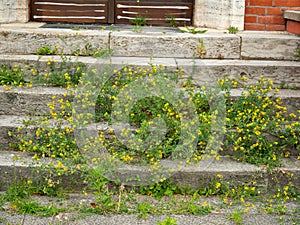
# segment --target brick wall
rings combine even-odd
[[[253,30],[276,31],[282,31],[286,29],[286,22],[283,17],[283,11],[289,9],[300,10],[300,0],[246,0],[245,17],[245,30]]]

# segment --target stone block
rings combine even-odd
[[[296,11],[292,10],[288,10],[284,12],[284,18],[287,19],[296,21],[300,22],[300,10]]]
[[[234,26],[239,28],[239,30],[244,30],[245,1],[243,0],[197,0],[195,1],[194,20],[194,24],[197,26],[202,26],[212,28],[222,29],[226,29],[230,26]]]
[[[257,59],[280,60],[295,60],[297,59],[295,55],[296,50],[300,48],[300,38],[292,35],[270,34],[256,34],[239,34],[242,38],[241,50],[241,54],[243,59]]]
[[[109,31],[80,31],[56,29],[44,29],[37,31],[34,29],[28,29],[21,31],[14,29],[0,29],[0,52],[4,53],[25,54],[35,54],[39,48],[44,47],[48,45],[52,48],[57,46],[66,54],[70,54],[77,50],[82,51],[82,53],[87,52],[92,48],[95,49],[107,49],[109,41],[108,39],[109,35]]]
[[[226,34],[188,34],[188,33],[179,35],[175,33],[160,34],[158,33],[145,33],[137,34],[130,32],[115,32],[111,34],[111,46],[114,56],[127,56],[150,57],[165,57],[188,58],[199,58],[199,51],[202,46],[206,53],[203,57],[213,59],[219,58],[236,59],[240,57],[240,38],[234,35]]]
[[[67,91],[61,88],[39,87],[28,89],[13,88],[12,90],[7,91],[2,87],[0,87],[0,100],[1,104],[0,115],[44,115],[49,114],[50,110],[47,104],[52,102],[52,96],[55,95],[59,98],[63,98],[63,94]]]

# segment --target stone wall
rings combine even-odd
[[[196,26],[202,26],[210,28],[226,29],[230,26],[238,27],[240,31],[244,29],[245,2],[245,0],[195,0],[194,24]]]
[[[286,28],[286,22],[282,15],[285,10],[300,10],[300,0],[246,0],[245,30],[253,30],[276,31],[284,31]]]
[[[28,22],[29,18],[29,10],[28,3],[29,5],[29,0],[0,0],[0,23],[4,23],[21,22]]]

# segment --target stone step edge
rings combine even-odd
[[[293,35],[269,33],[251,33],[243,32],[236,34],[224,34],[222,31],[218,33],[210,31],[204,34],[199,35],[195,35],[187,33],[176,33],[172,32],[160,33],[147,32],[143,33],[135,33],[131,31],[122,31],[118,32],[89,30],[75,31],[67,29],[60,30],[50,29],[13,29],[0,27],[1,34],[0,40],[3,44],[0,48],[0,52],[7,52],[11,53],[15,52],[22,53],[35,54],[38,49],[47,45],[53,47],[57,45],[63,48],[66,54],[71,54],[74,49],[86,50],[87,43],[98,48],[112,48],[114,56],[152,56],[157,57],[161,56],[170,57],[176,56],[182,58],[198,56],[204,58],[223,58],[238,59],[242,58],[249,59],[267,59],[296,60],[295,52],[300,41],[298,37]]]
[[[230,65],[232,66],[237,65],[240,63],[245,65],[254,66],[271,66],[275,65],[280,66],[286,66],[284,67],[293,66],[300,67],[300,61],[290,60],[284,61],[273,59],[275,60],[251,59],[209,59],[189,58],[167,57],[158,57],[118,56],[113,56],[101,58],[94,57],[88,56],[73,56],[63,55],[68,58],[70,62],[81,62],[87,64],[107,64],[111,62],[113,66],[114,65],[118,65],[122,66],[127,65],[131,65],[146,66],[150,64],[155,65],[173,66],[180,66],[184,65],[193,66],[201,66],[206,65],[211,66],[216,65]],[[12,61],[13,62],[25,63],[28,62],[39,62],[48,63],[49,61],[62,62],[62,57],[58,55],[41,55],[41,56],[33,54],[0,54],[0,63]]]
[[[275,60],[271,61],[263,60],[232,60],[200,59],[165,58],[133,57],[112,57],[106,58],[80,57],[70,56],[68,61],[65,63],[76,63],[80,62],[90,66],[99,67],[103,65],[111,64],[115,70],[119,70],[128,65],[133,65],[143,67],[151,65],[163,65],[174,69],[181,67],[186,72],[187,76],[191,76],[196,82],[201,83],[210,82],[213,77],[220,77],[227,76],[231,78],[237,78],[241,76],[245,76],[249,78],[249,83],[254,82],[262,75],[273,80],[274,84],[280,86],[284,86],[300,88],[300,63],[296,61],[281,61]],[[26,55],[0,55],[0,64],[8,65],[12,66],[17,65],[25,68],[26,63],[31,69],[37,67],[42,71],[48,68],[48,62],[53,61],[59,63],[63,62],[60,56],[48,56]]]
[[[296,160],[283,159],[283,167],[277,168],[271,173],[267,172],[266,168],[262,166],[257,166],[246,163],[237,162],[228,157],[223,156],[218,160],[213,159],[208,159],[208,163],[204,162],[198,166],[193,165],[183,166],[178,170],[177,167],[177,163],[173,161],[166,161],[171,168],[175,168],[175,172],[169,177],[172,182],[182,187],[188,187],[192,189],[195,189],[199,187],[208,186],[210,182],[214,180],[219,173],[223,176],[223,181],[230,181],[231,185],[248,184],[255,178],[256,186],[260,187],[266,191],[274,188],[275,181],[274,178],[280,179],[278,184],[283,186],[292,183],[296,184],[300,182],[300,162]],[[7,152],[0,152],[0,170],[1,174],[0,181],[0,190],[5,190],[10,184],[11,186],[15,175],[19,178],[33,179],[35,181],[40,181],[41,177],[37,178],[35,168],[41,169],[42,165],[46,165],[50,161],[47,159],[41,159],[40,164],[32,163],[32,156],[26,153],[9,151]],[[118,168],[118,172],[117,176],[121,182],[126,183],[127,186],[137,185],[137,183],[133,181],[128,181],[128,178],[133,178],[137,176],[144,178],[150,175],[147,168],[136,166],[125,165],[124,167]],[[73,191],[79,190],[87,186],[80,177],[80,170],[79,173],[74,175],[74,181],[69,177],[60,177],[63,179],[62,186],[71,187]],[[40,172],[41,176],[44,173]]]
[[[49,123],[42,125],[39,119],[43,116],[24,116],[4,115],[0,115],[0,151],[6,151],[15,150],[15,144],[19,143],[18,135],[23,135],[33,137],[35,133],[38,128],[51,128],[55,127],[59,124],[63,127],[70,127],[69,121],[49,119]],[[108,139],[111,135],[111,131],[119,133],[121,132],[123,128],[127,127],[125,124],[111,125],[106,122],[94,122],[77,128],[77,133],[81,131],[98,132],[105,134]],[[297,158],[299,155],[299,151],[295,147],[291,146],[286,146],[284,150],[289,153],[292,158]],[[223,156],[232,156],[235,154],[232,148],[228,147],[223,149],[219,154]],[[131,126],[130,129],[131,132],[135,133],[138,128]],[[220,137],[225,140],[226,138],[226,134],[224,134],[224,137]],[[274,137],[269,134],[270,138],[274,139]],[[232,130],[225,130],[231,132],[229,131],[237,132]]]
[[[43,115],[48,114],[50,110],[47,104],[52,103],[52,98],[54,95],[58,99],[63,98],[72,101],[72,96],[68,95],[68,90],[64,88],[60,87],[55,87],[37,86],[29,88],[10,87],[6,87],[0,86],[0,101],[2,105],[0,109],[0,115]],[[274,93],[274,95],[282,99],[283,106],[287,107],[288,111],[291,113],[296,113],[300,108],[300,90],[283,89],[279,89],[279,93]],[[232,89],[230,93],[230,98],[235,99],[243,94],[243,89]],[[272,92],[269,93],[272,95]]]

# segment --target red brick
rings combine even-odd
[[[265,15],[266,9],[267,8],[255,7],[256,8],[252,7],[247,7],[245,13],[248,14],[263,15]]]
[[[261,24],[247,24],[246,22],[244,29],[247,30],[261,30],[261,31],[265,30],[265,25]]]
[[[283,13],[281,9],[279,8],[267,8],[267,15],[282,15]]]
[[[292,6],[299,7],[300,5],[300,0],[274,0],[274,6]]]
[[[296,21],[288,20],[287,22],[287,26],[286,30],[291,33],[295,34],[300,35],[300,22]]]
[[[245,23],[257,23],[257,16],[245,16]]]
[[[246,6],[272,6],[272,4],[273,0],[248,0],[250,1],[246,1]]]
[[[281,16],[258,16],[258,23],[263,24],[279,24],[284,25],[285,23],[285,21],[283,17]]]
[[[285,25],[266,25],[266,30],[269,31],[284,31],[285,29]]]

